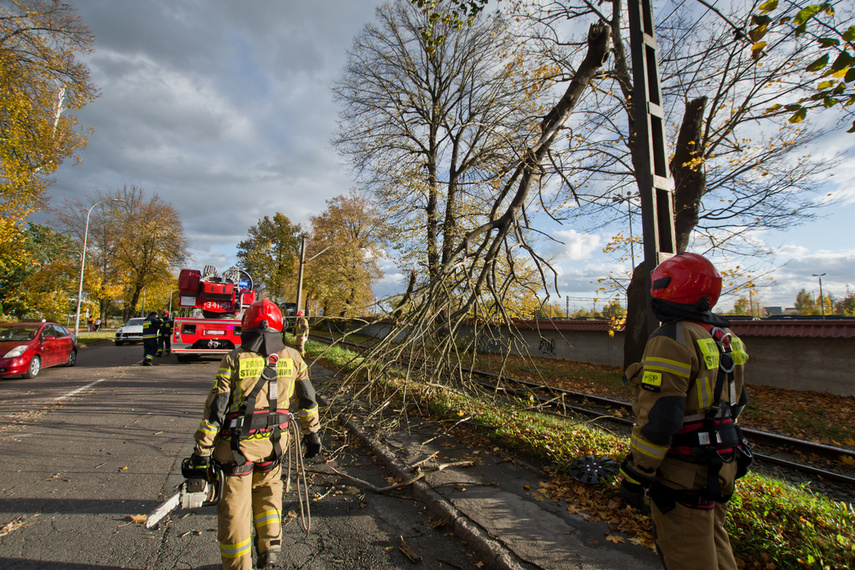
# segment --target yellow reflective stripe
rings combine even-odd
[[[620,471],[621,475],[629,482],[635,484],[640,485],[640,482],[636,480],[630,476],[621,467]]]
[[[246,540],[234,544],[220,543],[221,553],[222,557],[227,558],[236,558],[251,554],[251,538],[247,538]]]
[[[298,416],[303,417],[307,417],[315,415],[316,416],[320,412],[317,404],[311,408],[307,409],[300,409],[298,412]]]
[[[663,459],[665,456],[669,448],[666,446],[658,446],[647,441],[639,439],[636,435],[632,435],[630,441],[631,449],[649,457],[656,459]]]
[[[698,377],[696,381],[697,388],[698,408],[701,409],[706,409],[711,405],[712,399],[712,386],[710,380],[704,377]]]
[[[198,430],[206,434],[215,434],[218,432],[218,428],[216,427],[207,420],[203,420],[199,426]]]
[[[645,370],[666,372],[678,375],[686,378],[690,377],[691,366],[682,362],[658,357],[647,357],[642,363]]]
[[[278,524],[280,521],[280,515],[278,511],[274,509],[257,514],[254,518],[254,523],[256,528],[267,526],[273,524]]]

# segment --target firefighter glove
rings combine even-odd
[[[650,507],[645,501],[645,488],[639,484],[631,483],[625,479],[622,479],[620,486],[620,492],[625,502],[643,514],[648,515],[650,514]]]
[[[191,456],[190,461],[190,467],[194,469],[207,469],[210,465],[211,459],[211,455],[200,455],[194,452]]]
[[[303,446],[305,449],[305,458],[312,458],[316,456],[320,453],[322,446],[320,438],[317,433],[310,433],[305,436],[303,440]]]

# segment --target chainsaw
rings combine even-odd
[[[219,503],[223,495],[225,479],[221,465],[212,458],[207,465],[194,464],[191,458],[187,458],[182,461],[181,473],[185,480],[178,487],[178,492],[171,497],[154,511],[146,520],[145,527],[152,528],[170,512],[179,506],[185,509],[192,509],[215,505]]]

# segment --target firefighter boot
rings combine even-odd
[[[259,554],[257,558],[257,566],[259,569],[270,568],[274,567],[277,561],[279,550],[270,550],[266,552]]]

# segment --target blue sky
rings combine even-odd
[[[235,262],[235,246],[261,217],[280,211],[301,225],[326,208],[325,200],[348,192],[352,185],[350,173],[328,142],[335,130],[338,111],[329,88],[340,77],[352,39],[374,15],[375,0],[323,0],[307,1],[145,0],[89,0],[73,4],[94,35],[94,52],[84,57],[102,94],[77,116],[95,129],[78,165],[62,165],[48,194],[55,207],[68,197],[82,199],[96,190],[111,191],[133,183],[171,203],[182,218],[192,254],[191,267],[210,263],[224,270]],[[774,282],[757,292],[765,305],[792,305],[799,288],[819,289],[812,273],[824,273],[823,290],[841,298],[850,284],[855,288],[855,249],[851,235],[855,211],[855,167],[850,150],[827,188],[840,195],[838,205],[826,211],[827,217],[784,233],[770,234],[762,238],[778,251]],[[594,297],[597,278],[621,269],[621,264],[601,254],[609,233],[588,234],[582,227],[553,228],[564,244],[550,246],[560,270],[561,295]],[[404,289],[403,278],[391,263],[376,292],[379,297]],[[824,143],[828,148],[850,149],[855,136],[839,132]],[[734,298],[724,299],[721,306],[732,304]]]

